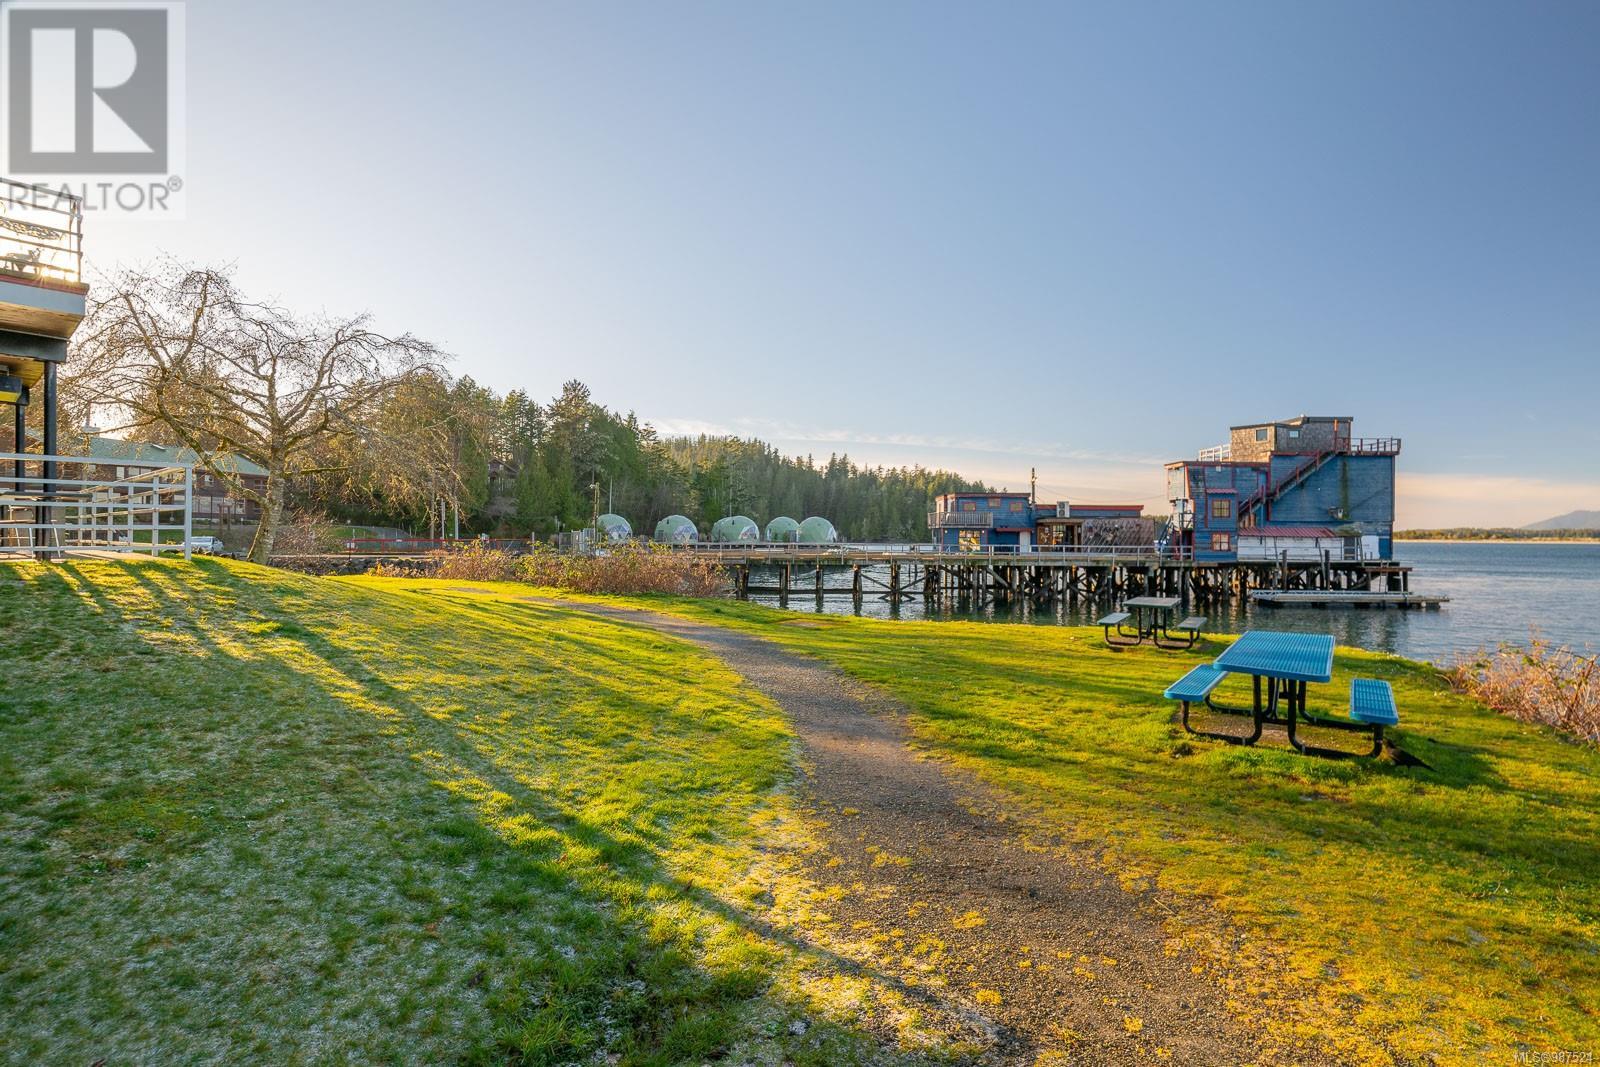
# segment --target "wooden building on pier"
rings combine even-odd
[[[1355,438],[1349,416],[1302,416],[1293,419],[1232,427],[1229,444],[1203,450],[1196,458],[1167,464],[1168,496],[1172,503],[1170,545],[1197,561],[1225,562],[1253,558],[1321,558],[1325,552],[1340,561],[1391,560],[1395,507],[1395,472],[1400,438]]]

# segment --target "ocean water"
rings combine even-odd
[[[1392,652],[1413,658],[1448,664],[1458,656],[1506,642],[1525,644],[1533,633],[1578,649],[1600,650],[1600,544],[1403,542],[1397,545],[1396,557],[1414,566],[1411,590],[1451,597],[1450,602],[1437,609],[1403,611],[1391,608],[1280,608],[1234,603],[1208,610],[1212,630],[1226,633],[1255,628],[1331,633],[1340,644]],[[1063,604],[1039,611],[1018,607],[966,612],[926,608],[919,597],[892,607],[886,600],[868,593],[858,610],[848,597],[817,598],[798,592],[781,605],[795,611],[839,613],[891,618],[960,618],[1019,624],[1081,624],[1094,621],[1099,612],[1084,607],[1072,613]],[[825,576],[827,586],[848,588],[848,572],[840,569]],[[776,596],[751,596],[754,602],[778,605]],[[755,584],[777,584],[759,572],[751,577]]]

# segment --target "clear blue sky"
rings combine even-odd
[[[1134,3],[480,4],[195,0],[188,10],[189,220],[170,224],[89,222],[87,251],[101,269],[168,251],[195,261],[235,261],[247,286],[301,308],[373,312],[381,326],[423,334],[457,353],[456,372],[545,397],[571,376],[588,381],[598,399],[673,429],[711,428],[766,437],[789,451],[951,466],[1017,489],[1037,465],[1044,496],[1141,499],[1161,511],[1159,463],[1224,440],[1227,425],[1306,412],[1355,415],[1358,434],[1403,436],[1403,523],[1519,523],[1600,502],[1600,3]]]

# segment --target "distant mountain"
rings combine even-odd
[[[1579,510],[1523,526],[1523,530],[1544,530],[1569,529],[1600,530],[1600,510]]]

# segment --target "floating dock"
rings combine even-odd
[[[1251,601],[1274,606],[1436,608],[1449,601],[1450,597],[1401,591],[1281,590],[1262,589],[1250,591]]]

